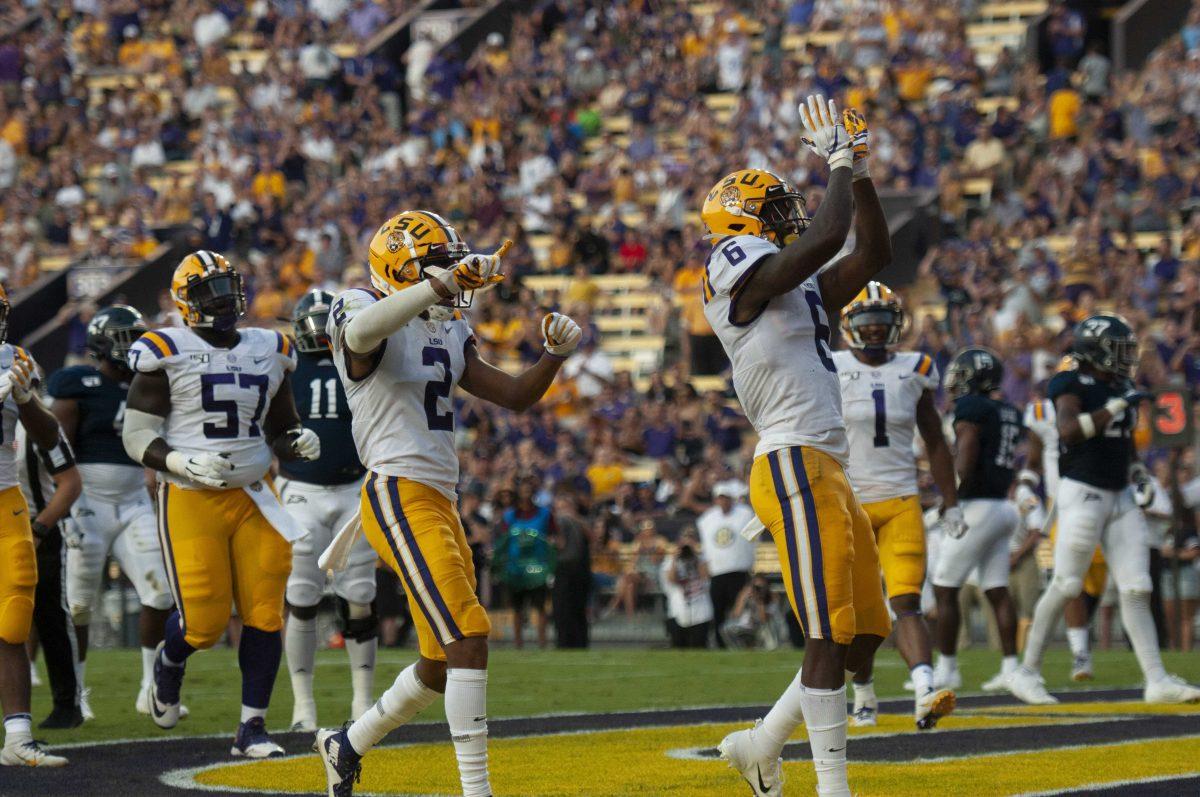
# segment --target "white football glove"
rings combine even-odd
[[[10,394],[18,404],[24,404],[34,396],[33,381],[36,369],[31,360],[27,359],[16,359],[8,371],[0,376],[0,402],[5,401]]]
[[[962,509],[958,506],[944,508],[941,518],[946,534],[953,539],[958,539],[964,536],[968,529],[968,525],[965,520]]]
[[[314,431],[308,428],[296,427],[286,433],[292,437],[292,451],[299,457],[308,461],[314,461],[320,457],[321,449],[320,439]]]
[[[1149,471],[1142,462],[1133,462],[1129,469],[1129,476],[1135,502],[1139,508],[1146,509],[1154,500],[1156,490],[1155,483]]]
[[[192,455],[187,455],[177,451],[171,451],[166,458],[167,469],[174,474],[210,488],[223,489],[228,487],[227,477],[234,469],[234,465],[226,456],[206,452]]]
[[[850,137],[837,110],[835,101],[825,99],[823,95],[809,95],[804,103],[799,104],[799,115],[806,134],[800,140],[811,150],[819,156],[826,159],[831,170],[843,166],[852,166],[854,154]]]
[[[544,347],[547,352],[556,357],[564,358],[570,355],[577,347],[582,337],[582,330],[577,323],[567,316],[553,311],[543,318],[541,328],[544,338]]]

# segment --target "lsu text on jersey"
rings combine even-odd
[[[925,579],[926,557],[925,532],[917,487],[917,471],[914,447],[918,401],[926,390],[936,390],[940,380],[936,366],[930,356],[916,352],[896,352],[882,365],[870,365],[859,361],[851,351],[838,351],[833,355],[840,383],[850,453],[849,480],[870,520],[875,535],[888,596],[920,594]]]
[[[337,297],[329,317],[329,336],[351,411],[353,436],[367,474],[361,496],[361,525],[372,547],[403,579],[423,658],[445,661],[444,646],[468,637],[487,637],[491,624],[475,593],[476,579],[469,546],[455,506],[459,464],[454,445],[454,417],[451,393],[466,368],[465,353],[475,343],[470,325],[457,314],[449,320],[415,319],[383,342],[370,375],[356,380],[348,374],[342,337],[346,322],[381,297],[374,291],[350,289]]]
[[[760,437],[750,479],[752,507],[776,541],[791,605],[808,636],[848,644],[856,634],[888,635],[891,625],[879,581],[880,566],[870,521],[856,498],[845,473],[849,451],[842,415],[841,395],[830,343],[831,328],[815,276],[791,292],[771,299],[743,324],[733,320],[735,298],[763,259],[780,251],[775,245],[757,236],[741,235],[719,239],[705,264],[704,312],[732,361],[734,388],[747,415]]]
[[[187,642],[198,650],[213,646],[225,630],[234,601],[245,625],[271,633],[281,628],[284,591],[291,560],[290,538],[299,537],[293,522],[282,508],[267,473],[273,458],[261,427],[266,407],[296,363],[290,342],[277,332],[254,328],[241,328],[239,343],[228,349],[213,347],[189,329],[178,327],[147,332],[129,349],[130,366],[139,373],[165,372],[170,384],[171,408],[162,436],[169,445],[183,453],[214,452],[227,456],[234,465],[227,489],[202,488],[172,473],[158,473],[158,526],[170,583]]]

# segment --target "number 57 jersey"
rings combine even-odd
[[[734,300],[764,259],[780,251],[774,244],[755,236],[740,235],[718,241],[706,262],[704,286],[704,313],[731,360],[733,385],[746,414],[759,436],[755,457],[791,446],[811,446],[832,455],[845,468],[848,464],[848,444],[843,421],[841,395],[830,343],[830,325],[815,275],[787,294],[777,296],[759,308],[744,307],[751,315],[750,320],[740,323],[733,320]]]
[[[454,415],[451,394],[466,369],[466,349],[475,343],[471,326],[456,313],[454,319],[439,321],[415,318],[383,342],[370,375],[356,380],[347,373],[343,334],[348,321],[382,297],[378,292],[352,288],[340,294],[332,305],[327,328],[333,349],[335,365],[344,387],[352,418],[352,432],[362,463],[367,469],[384,476],[404,477],[433,487],[454,501],[460,466],[454,444]]]
[[[174,327],[147,332],[129,348],[130,365],[137,373],[163,372],[169,380],[171,407],[162,436],[170,446],[185,454],[208,453],[226,454],[235,467],[228,478],[230,488],[242,488],[260,480],[268,471],[273,458],[262,428],[267,408],[288,373],[296,367],[295,354],[289,339],[277,332],[259,328],[240,328],[240,341],[229,350],[212,346],[186,327]],[[195,488],[193,483],[165,471],[159,477],[186,488]]]

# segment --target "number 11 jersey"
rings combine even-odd
[[[227,455],[235,467],[227,478],[230,488],[241,488],[255,483],[268,473],[273,457],[263,430],[266,411],[284,379],[295,367],[295,355],[291,342],[278,332],[260,328],[239,328],[239,342],[229,349],[212,346],[188,328],[176,327],[145,332],[129,349],[130,366],[138,373],[163,372],[169,380],[171,407],[163,433],[166,443],[184,454],[213,453]],[[165,471],[159,477],[182,487],[197,488],[191,481]]]
[[[352,418],[352,432],[363,466],[381,475],[401,477],[429,485],[454,500],[460,467],[454,444],[455,421],[451,393],[465,372],[467,348],[475,344],[471,327],[457,312],[452,320],[438,321],[415,318],[383,342],[369,376],[356,380],[348,374],[343,336],[347,322],[382,296],[365,289],[351,289],[339,294],[332,307],[327,328],[333,348],[335,365],[344,387]]]
[[[706,263],[703,289],[704,313],[731,360],[733,386],[746,414],[759,436],[755,457],[791,446],[809,446],[826,452],[847,467],[849,454],[837,374],[830,346],[830,321],[823,305],[816,274],[787,294],[775,297],[759,308],[740,307],[751,315],[747,322],[733,321],[734,300],[763,261],[780,250],[774,244],[755,236],[741,235],[718,240]]]

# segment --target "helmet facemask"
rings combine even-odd
[[[117,327],[109,326],[100,333],[89,335],[88,346],[98,359],[108,359],[128,368],[128,352],[133,343],[149,330],[144,324]]]
[[[785,184],[769,187],[767,197],[762,200],[749,200],[745,201],[746,211],[757,216],[762,228],[762,234],[769,237],[776,245],[783,247],[797,239],[809,225],[810,219],[806,210],[806,201],[802,195],[789,189]]]
[[[879,306],[865,308],[848,314],[845,329],[850,347],[871,353],[884,352],[899,342],[906,319],[904,311],[892,307]],[[866,327],[880,326],[887,328],[884,340],[880,342],[868,342],[862,336],[862,332]]]
[[[328,352],[331,347],[330,341],[326,331],[330,310],[327,305],[316,305],[310,310],[294,319],[293,326],[297,349],[302,353],[314,354]]]
[[[238,319],[246,313],[246,299],[241,275],[234,271],[216,271],[206,275],[189,279],[187,283],[185,301],[200,317],[192,326],[211,328],[216,331],[227,331],[234,328]]]
[[[451,270],[464,258],[470,254],[470,248],[463,242],[449,242],[430,245],[426,253],[418,259],[418,272],[421,279],[432,279],[435,275],[426,271],[430,268]],[[453,316],[453,310],[457,308],[469,308],[473,301],[474,291],[463,291],[451,298],[430,307],[430,316],[436,320],[447,320]]]

